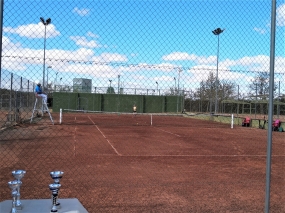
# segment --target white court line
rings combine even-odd
[[[76,154],[76,140],[77,130],[77,126],[75,126],[73,138],[74,138],[74,157]],[[75,118],[75,123],[76,121],[76,116]]]
[[[99,128],[93,121],[89,116],[88,117],[90,120],[94,125],[97,129],[107,141],[109,144],[117,154],[117,155],[121,156],[121,155],[116,149],[110,142],[107,138]]]
[[[73,135],[74,141],[74,157],[76,154],[76,140],[77,130],[77,126],[75,126],[74,133],[74,137]]]
[[[122,157],[267,157],[267,155],[125,155]],[[272,155],[272,157],[285,157],[285,155]]]
[[[155,127],[153,127],[167,133],[174,135],[178,137],[182,137],[179,135],[168,131]]]

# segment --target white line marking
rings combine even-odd
[[[77,130],[77,126],[75,126],[74,135],[74,157],[76,154],[76,138]]]
[[[93,121],[89,116],[88,117],[90,120],[94,125],[97,129],[107,141],[109,144],[117,154],[117,155],[122,156],[110,142],[107,138],[99,128]]]
[[[168,131],[155,127],[153,127],[167,133],[174,135],[178,137],[182,137],[179,135]]]
[[[125,155],[122,157],[266,157],[266,155]],[[285,157],[285,155],[272,155],[272,157]]]

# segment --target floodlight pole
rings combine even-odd
[[[280,112],[280,96],[281,98],[280,93],[280,82],[279,80],[278,91],[278,107],[277,114],[277,118],[279,118]]]
[[[270,44],[270,67],[269,88],[269,99],[268,120],[267,141],[266,167],[266,179],[265,200],[265,213],[269,213],[270,205],[270,192],[271,172],[271,168],[272,146],[272,133],[273,113],[274,107],[273,103],[274,93],[274,79],[275,51],[275,47],[276,25],[276,0],[272,0],[271,15],[271,23]]]
[[[118,95],[120,91],[119,92],[120,88],[120,75],[118,75]]]
[[[258,86],[257,82],[255,83],[256,89],[255,102],[255,120],[256,118],[257,104],[257,94],[258,96],[257,91],[257,86]]]
[[[178,76],[179,74],[178,79],[178,92],[179,94],[179,90],[180,88],[179,89],[180,77],[180,72],[182,72],[182,69],[180,67],[178,70]]]
[[[180,68],[178,68],[178,82],[177,95],[177,104],[176,102],[177,106],[177,114],[178,112],[178,104],[179,98],[178,100],[179,94],[179,86],[180,76],[180,72],[182,72],[182,69]]]
[[[218,36],[218,40],[217,55],[217,64],[216,73],[215,88],[215,114],[217,113],[218,109],[218,72],[219,56],[219,35],[226,29],[221,30],[221,28],[218,28],[212,31],[213,34]]]
[[[54,90],[56,90],[57,78],[58,72],[56,72],[56,76],[54,86]]]
[[[238,87],[238,98],[236,99],[238,99],[237,112],[237,118],[239,114],[239,85],[237,85]]]
[[[174,76],[175,85],[174,89],[174,93],[175,95],[176,87],[176,78]]]
[[[49,69],[53,67],[52,66],[48,66],[47,69],[47,82],[46,84],[47,86],[46,85],[47,89],[48,91],[48,87],[49,73]]]
[[[109,80],[110,84],[110,91],[111,89],[111,84],[112,80]]]
[[[43,67],[43,90],[44,92],[45,82],[45,58],[46,42],[46,26],[50,24],[51,23],[51,19],[49,18],[46,20],[45,21],[43,17],[40,17],[41,22],[43,23],[45,27],[44,34],[44,56],[43,60],[44,58]]]

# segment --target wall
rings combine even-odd
[[[132,112],[133,107],[134,103],[137,107],[137,113],[151,113],[174,112],[181,112],[183,108],[183,98],[175,96],[158,96],[136,95],[114,94],[106,94],[84,93],[75,93],[53,92],[53,112],[59,112],[60,108],[64,109],[79,110],[95,111],[116,112]]]

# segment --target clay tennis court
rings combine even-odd
[[[46,115],[44,119],[32,124],[22,124],[1,133],[1,155],[0,159],[1,171],[1,200],[11,199],[10,190],[6,183],[12,179],[11,171],[17,169],[23,169],[27,171],[21,190],[21,199],[35,199],[50,198],[51,193],[47,186],[53,181],[49,175],[49,171],[58,170],[64,171],[59,198],[77,198],[89,212],[260,212],[264,212],[265,195],[267,136],[266,130],[235,126],[232,130],[229,124],[225,124],[179,116],[159,116],[153,115],[152,120],[149,115],[142,116],[122,115],[117,114],[107,115],[103,114],[75,113],[64,114],[62,124],[58,124],[59,114],[53,113],[55,124],[53,126]],[[271,190],[271,212],[285,212],[284,201],[285,196],[284,183],[285,169],[284,162],[285,158],[284,133],[278,132],[273,132]]]

